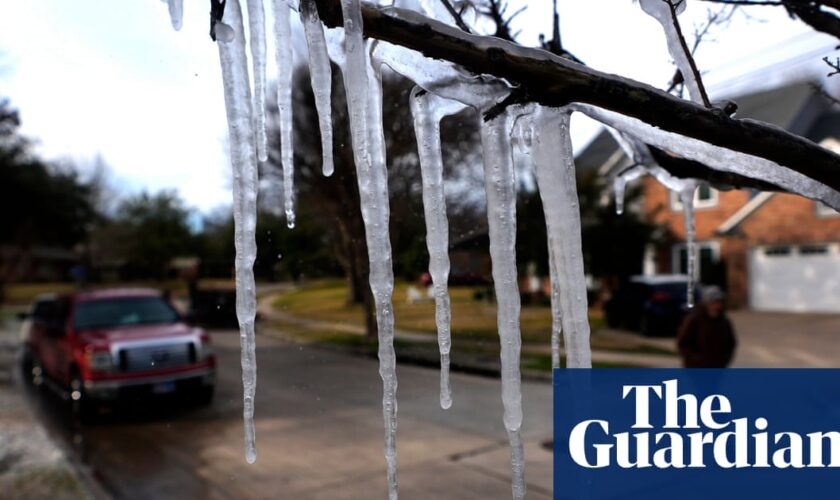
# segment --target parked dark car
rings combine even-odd
[[[687,303],[687,293],[688,277],[684,275],[655,275],[653,276],[635,276],[620,286],[604,304],[605,319],[609,327],[638,331],[647,336],[675,336],[678,328],[689,309]],[[699,298],[699,287],[694,290],[695,303]]]
[[[65,295],[44,295],[36,300],[24,326],[24,370],[31,374],[36,385],[46,384],[65,396],[89,408],[88,402],[119,399],[147,394],[152,395],[174,393],[193,398],[202,403],[209,403],[213,397],[216,361],[206,332],[187,323],[159,291],[144,289],[113,289],[82,292]]]

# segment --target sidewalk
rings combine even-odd
[[[610,345],[610,350],[592,349],[592,363],[622,366],[667,368],[675,368],[681,365],[676,353],[673,339],[647,339],[640,336],[613,330],[603,330],[593,334],[601,343]],[[258,312],[263,319],[315,331],[330,331],[362,336],[366,333],[364,327],[360,325],[298,317],[275,309],[272,305],[278,295],[274,293],[268,293],[260,298],[258,304]],[[395,337],[400,361],[423,365],[437,365],[439,361],[436,336],[428,333],[395,329]],[[472,373],[499,374],[499,362],[497,358],[470,352],[453,351],[451,362],[452,369]],[[522,345],[522,356],[551,356],[550,345],[529,345]],[[523,375],[530,378],[551,379],[550,371],[524,368]],[[284,338],[282,332],[264,329],[263,333]],[[656,352],[644,352],[645,348]],[[348,346],[343,346],[341,350],[347,350]],[[637,349],[643,352],[631,352]]]
[[[62,449],[55,444],[37,418],[19,387],[15,387],[14,377],[19,376],[13,371],[18,369],[16,357],[18,345],[17,332],[13,324],[0,324],[0,493],[3,498],[72,500],[94,498],[85,487]]]

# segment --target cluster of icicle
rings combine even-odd
[[[524,456],[520,430],[523,419],[520,368],[520,305],[515,254],[516,197],[512,143],[514,126],[526,140],[519,141],[533,164],[545,213],[549,248],[553,326],[551,343],[553,367],[560,367],[561,334],[568,368],[591,368],[586,290],[581,247],[581,227],[569,125],[571,112],[581,112],[608,126],[637,166],[615,178],[616,205],[622,210],[625,184],[648,172],[679,194],[685,210],[689,239],[693,241],[693,196],[697,181],[676,179],[652,162],[644,145],[649,144],[721,170],[765,180],[840,209],[840,195],[828,187],[770,161],[738,153],[658,129],[636,119],[582,103],[554,109],[536,105],[510,107],[487,121],[484,114],[509,93],[510,85],[496,78],[469,74],[451,63],[428,59],[414,51],[385,42],[364,40],[360,0],[341,0],[344,29],[325,32],[313,0],[301,0],[298,9],[309,51],[309,64],[323,146],[323,174],[333,173],[330,89],[332,60],[341,70],[346,91],[355,164],[370,261],[370,284],[375,303],[378,329],[380,372],[383,383],[383,413],[389,499],[398,497],[396,470],[397,385],[392,298],[394,284],[389,233],[389,206],[386,156],[382,118],[381,68],[383,64],[417,84],[409,99],[417,137],[441,362],[440,405],[445,409],[453,405],[449,381],[450,325],[448,230],[444,192],[440,120],[469,108],[474,109],[481,133],[492,271],[497,300],[501,354],[503,421],[510,441],[513,499],[525,498]],[[254,280],[257,162],[266,160],[265,105],[265,18],[263,0],[247,0],[253,87],[249,79],[247,45],[239,0],[228,0],[222,21],[216,25],[230,135],[233,174],[236,257],[237,309],[241,333],[247,461],[254,462],[256,455],[253,418],[256,377],[254,341],[255,295]],[[292,8],[286,0],[273,0],[282,162],[288,225],[294,225],[291,99],[292,54],[289,22]],[[457,29],[447,9],[437,0],[420,0],[424,16],[395,6],[382,9],[389,16],[431,24],[434,28],[484,48],[499,47],[514,52],[520,50],[496,39],[471,35]],[[168,0],[174,28],[181,26],[182,0]],[[642,8],[658,19],[665,17],[658,0],[642,0]],[[669,23],[663,22],[673,54],[677,55]],[[689,275],[693,275],[695,250],[689,245]],[[543,58],[567,64],[546,52]]]

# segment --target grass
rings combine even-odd
[[[552,372],[551,355],[523,355],[522,364],[523,370],[531,370],[545,372]],[[634,368],[639,366],[627,363],[626,363],[594,362],[593,361],[592,368]]]
[[[296,316],[326,321],[361,324],[363,317],[362,304],[348,305],[345,284],[339,281],[324,281],[282,295],[275,301],[274,306]],[[452,287],[450,291],[452,314],[451,330],[453,338],[478,341],[497,340],[496,307],[494,302],[474,299],[478,287]],[[408,283],[395,284],[394,299],[394,312],[397,329],[436,335],[435,306],[431,299],[411,304],[407,301]],[[541,305],[524,305],[521,312],[521,330],[524,343],[546,343],[550,337],[551,327],[551,312],[549,307]],[[599,313],[590,316],[590,324],[596,329],[603,321]]]
[[[283,323],[272,323],[271,328],[282,333],[283,337],[294,339],[301,342],[332,346],[372,355],[377,353],[378,344],[376,340],[355,334],[331,331],[313,330],[305,327]],[[452,357],[455,362],[478,358],[494,362],[499,359],[499,348],[498,343],[460,343],[452,346]],[[438,348],[436,343],[422,343],[395,339],[395,348],[400,359],[405,359],[404,352],[410,351],[414,358],[420,357],[428,360],[433,364],[437,362],[438,356]],[[548,373],[552,371],[550,354],[522,352],[522,369],[528,371]],[[631,368],[637,365],[617,363],[593,362],[593,368]]]

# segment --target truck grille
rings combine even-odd
[[[167,344],[127,348],[119,351],[118,360],[120,371],[131,372],[172,368],[194,363],[196,359],[195,346],[191,343],[184,343],[180,344]]]

